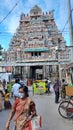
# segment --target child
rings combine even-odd
[[[4,96],[4,108],[7,109],[11,109],[12,106],[10,100],[9,102],[9,97],[10,95],[7,90],[6,88]]]

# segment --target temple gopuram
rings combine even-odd
[[[15,33],[9,45],[9,48],[7,52],[7,61],[9,61],[10,62],[12,67],[12,71],[16,77],[17,76],[20,75],[20,77],[24,77],[36,79],[42,79],[46,77],[50,79],[51,80],[59,76],[59,73],[62,69],[69,61],[70,54],[68,49],[65,48],[66,44],[66,43],[63,36],[62,35],[61,31],[58,28],[55,22],[54,16],[54,12],[53,10],[45,13],[43,13],[41,8],[37,5],[36,5],[30,10],[29,14],[25,15],[24,13],[21,14],[18,28],[17,28]],[[64,72],[62,72],[62,76],[64,76]]]

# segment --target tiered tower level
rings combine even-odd
[[[26,15],[22,13],[20,17],[20,21],[19,26],[16,31],[16,32],[13,37],[9,46],[8,53],[8,60],[12,61],[21,60],[27,59],[27,60],[31,58],[32,60],[34,57],[47,58],[51,59],[57,58],[55,50],[55,47],[59,45],[58,41],[59,39],[61,40],[60,45],[60,47],[65,48],[66,43],[61,33],[58,29],[54,19],[54,11],[50,11],[49,13],[44,14],[41,9],[36,4],[30,11],[30,15],[24,16]],[[68,57],[68,52],[66,52],[64,51],[61,55],[61,57],[65,58]]]

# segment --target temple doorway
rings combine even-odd
[[[31,66],[30,69],[30,78],[37,79],[42,79],[43,77],[43,66]]]

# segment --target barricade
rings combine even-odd
[[[66,91],[66,96],[73,96],[73,86],[67,86],[65,87]]]

